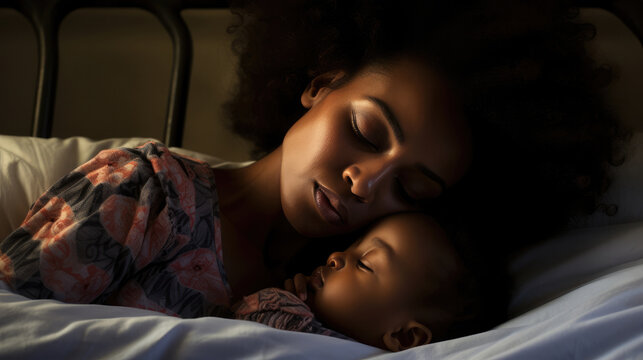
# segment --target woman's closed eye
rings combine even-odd
[[[409,195],[404,186],[399,178],[396,178],[395,181],[394,190],[400,200],[406,204],[410,206],[416,206],[417,204],[417,199],[416,199]]]
[[[356,137],[374,152],[378,152],[379,148],[376,144],[367,138],[360,128],[357,121],[357,115],[354,109],[351,112],[351,128]]]
[[[373,270],[363,262],[360,260],[357,261],[357,266],[362,269],[369,272],[373,272]]]

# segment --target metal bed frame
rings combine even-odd
[[[36,33],[39,56],[37,82],[31,135],[38,137],[51,137],[58,67],[58,32],[60,24],[66,15],[79,8],[96,7],[110,8],[118,7],[123,8],[134,7],[144,9],[156,16],[168,32],[173,42],[173,61],[163,140],[168,146],[181,146],[184,126],[192,58],[192,43],[190,34],[186,24],[180,15],[181,10],[191,8],[225,8],[229,6],[226,0],[0,0],[0,7],[13,8],[22,13],[31,23]],[[642,42],[643,18],[643,4],[635,0],[571,0],[575,5],[581,7],[598,7],[610,11],[620,18]]]
[[[38,50],[38,67],[36,91],[31,136],[51,138],[58,68],[58,31],[63,18],[76,9],[93,7],[112,8],[139,8],[149,11],[160,21],[171,37],[173,46],[173,58],[163,140],[167,145],[180,147],[182,143],[192,58],[192,43],[191,36],[186,24],[180,15],[181,10],[191,8],[228,8],[228,3],[224,0],[0,0],[0,7],[16,9],[29,20],[36,34]]]

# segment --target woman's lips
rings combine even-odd
[[[330,190],[315,182],[314,193],[314,199],[320,214],[328,223],[335,225],[342,225],[345,223],[346,215],[346,209],[341,202],[340,198]]]

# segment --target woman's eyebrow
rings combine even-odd
[[[377,105],[383,113],[386,120],[389,124],[393,131],[394,135],[398,141],[400,143],[404,142],[404,136],[398,120],[397,118],[390,108],[387,103],[380,99],[376,97],[371,96],[367,96],[367,99]]]
[[[377,105],[383,113],[386,120],[389,124],[393,131],[393,132],[399,143],[402,143],[404,140],[404,136],[401,127],[397,118],[390,108],[387,103],[380,99],[376,97],[372,96],[367,96],[367,99]],[[419,171],[430,179],[436,182],[440,187],[442,192],[444,192],[446,188],[446,182],[438,175],[433,171],[422,164],[417,163],[416,167]]]
[[[436,182],[441,188],[441,192],[444,192],[446,188],[446,183],[441,177],[421,163],[417,163],[416,168],[423,174],[427,177]]]

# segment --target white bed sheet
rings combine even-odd
[[[29,300],[0,287],[0,359],[69,358],[73,359],[102,358],[134,359],[145,358],[283,358],[354,359],[365,358],[396,359],[628,359],[643,358],[643,216],[643,147],[639,146],[630,163],[618,171],[628,176],[619,179],[609,195],[623,205],[621,217],[597,218],[527,251],[513,261],[511,273],[521,284],[512,298],[511,310],[515,318],[493,330],[463,338],[427,345],[396,354],[386,353],[373,347],[325,336],[281,331],[250,322],[213,318],[183,320],[144,310],[96,305],[72,305],[50,300]],[[19,224],[29,205],[53,181],[93,155],[102,148],[123,145],[133,146],[145,139],[113,139],[97,142],[82,138],[60,139],[40,139],[0,136],[0,238]],[[192,153],[193,156],[216,162],[215,158]],[[643,135],[635,136],[635,144],[643,144]]]
[[[0,359],[138,359],[190,359],[263,358],[298,359],[312,357],[323,359],[351,359],[362,358],[378,354],[381,350],[350,341],[319,335],[281,331],[257,323],[219,318],[180,319],[150,311],[115,306],[66,304],[51,300],[30,300],[10,292],[5,288],[0,290]]]
[[[88,359],[139,359],[143,358],[194,359],[256,358],[275,359],[360,359],[364,358],[391,359],[628,359],[643,358],[643,260],[639,260],[588,283],[567,294],[512,320],[493,330],[462,338],[426,345],[398,353],[385,353],[378,349],[353,342],[320,335],[281,331],[256,323],[216,318],[178,319],[139,309],[93,305],[72,305],[50,300],[30,300],[0,288],[0,359],[39,359],[43,358]]]

